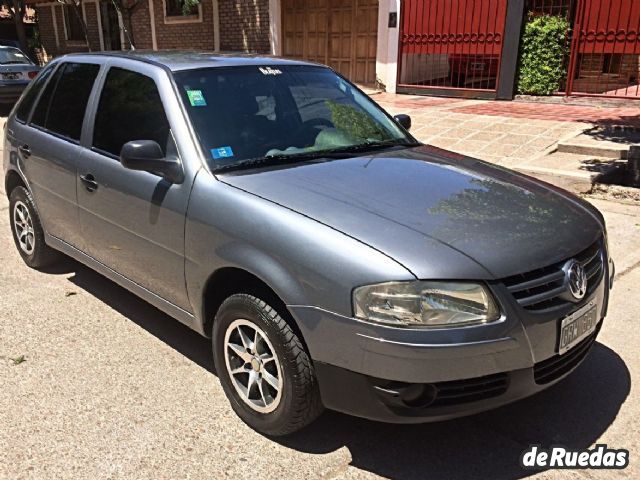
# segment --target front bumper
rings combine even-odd
[[[613,266],[609,264],[600,283],[586,299],[561,314],[547,315],[529,312],[520,307],[502,284],[491,285],[505,314],[500,321],[487,325],[437,330],[395,328],[363,322],[313,307],[292,306],[290,309],[300,328],[314,363],[324,405],[328,408],[371,419],[398,423],[442,420],[490,409],[539,392],[568,375],[586,356],[600,328],[607,309]],[[599,308],[599,321],[596,333],[562,356],[557,355],[560,319],[594,300]]]
[[[314,363],[324,405],[328,408],[364,418],[392,423],[416,423],[445,420],[489,410],[535,394],[560,381],[574,370],[586,357],[597,337],[597,331],[564,356],[556,356],[538,363],[533,367],[474,378],[432,383],[407,383],[374,378],[320,362]],[[602,323],[598,323],[598,332]]]

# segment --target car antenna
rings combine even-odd
[[[125,24],[124,19],[122,22],[122,29],[124,33],[125,34],[130,46],[130,50],[135,51],[135,47],[133,43],[129,32]],[[123,19],[123,17],[120,9],[116,1],[115,0],[111,0],[120,18]]]

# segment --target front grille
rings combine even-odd
[[[522,274],[514,275],[503,280],[504,284],[523,308],[534,311],[550,311],[564,306],[570,303],[561,296],[567,292],[565,281],[565,274],[562,269],[568,259],[552,265]],[[588,279],[587,295],[591,294],[602,278],[604,271],[602,241],[600,240],[589,247],[574,257],[584,268]]]
[[[535,383],[540,385],[549,383],[563,376],[577,366],[586,356],[596,339],[598,329],[592,334],[583,340],[563,355],[556,355],[546,360],[536,363],[534,367],[534,377]]]
[[[498,396],[506,392],[509,382],[509,378],[507,373],[501,373],[492,375],[462,380],[439,382],[434,384],[437,390],[436,397],[430,407],[448,406],[478,401]]]

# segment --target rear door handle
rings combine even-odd
[[[27,144],[23,144],[18,147],[19,152],[23,155],[24,158],[28,158],[31,154],[31,151],[28,145]]]
[[[92,174],[87,174],[85,175],[80,175],[80,179],[83,183],[84,184],[87,191],[92,192],[98,189],[98,184]]]

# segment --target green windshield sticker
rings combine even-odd
[[[187,93],[191,106],[197,107],[202,106],[206,106],[207,104],[205,99],[201,90],[187,90]]]

